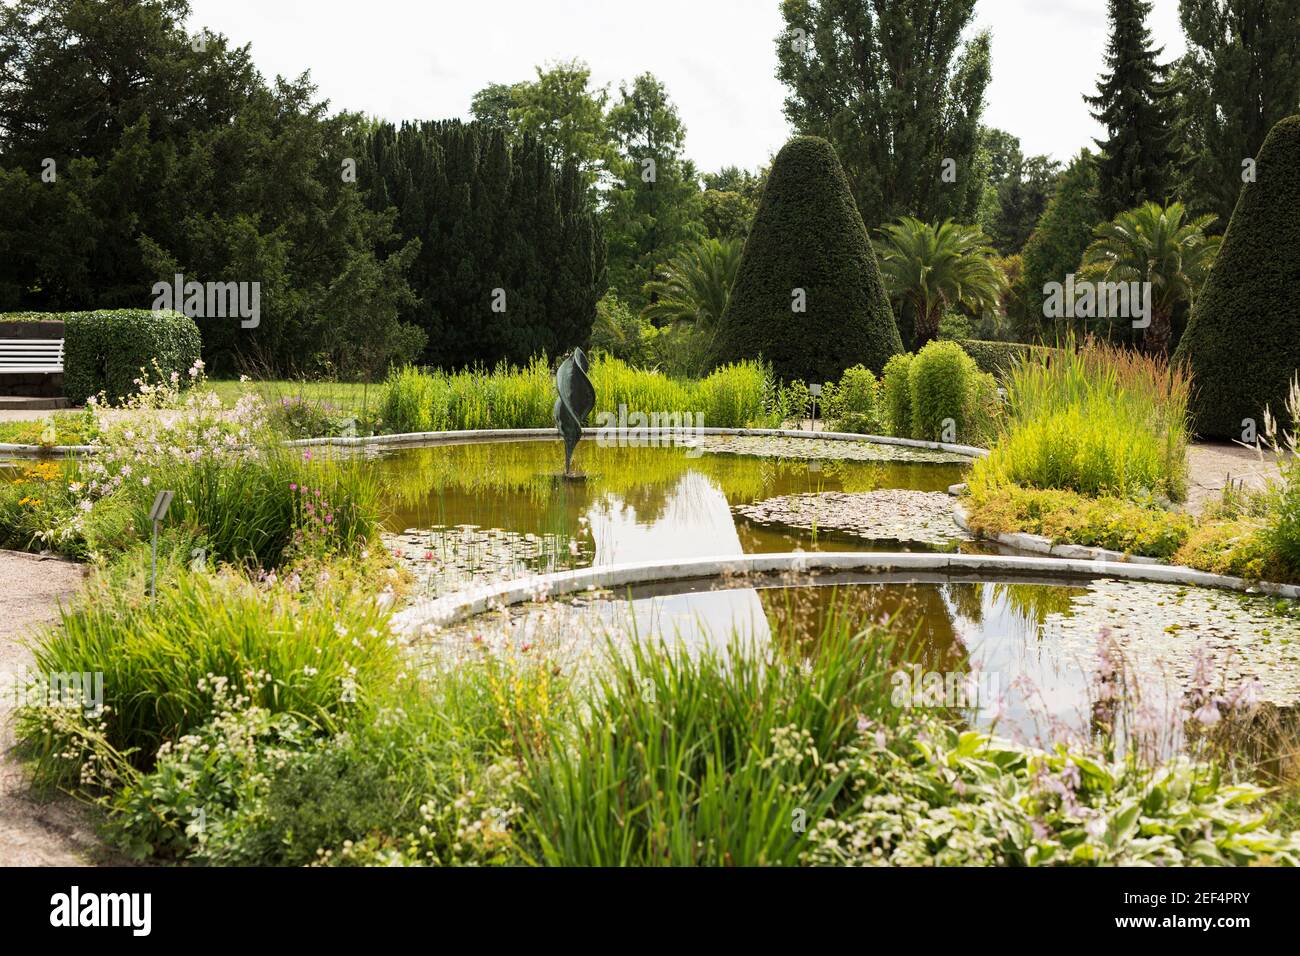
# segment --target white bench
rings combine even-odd
[[[0,373],[36,373],[59,374],[64,371],[64,339],[0,339]]]

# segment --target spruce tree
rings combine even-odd
[[[1151,0],[1108,0],[1111,32],[1105,61],[1109,71],[1100,78],[1097,96],[1085,97],[1095,119],[1107,129],[1108,139],[1096,141],[1103,153],[1098,162],[1100,206],[1105,220],[1148,201],[1165,202],[1172,187],[1175,155],[1172,144],[1172,94],[1165,80],[1165,68],[1157,61],[1163,49],[1155,49],[1145,20],[1152,8]]]
[[[1221,229],[1229,222],[1245,179],[1251,178],[1243,163],[1257,154],[1271,128],[1280,120],[1300,110],[1300,4],[1293,0],[1180,0],[1180,17],[1189,49],[1178,65],[1179,114],[1178,141],[1185,144],[1184,173],[1189,202],[1196,210],[1217,214]]]

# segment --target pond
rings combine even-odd
[[[585,475],[580,481],[561,478],[563,454],[559,441],[517,441],[402,448],[383,453],[374,463],[388,490],[387,544],[404,556],[432,593],[442,593],[471,578],[508,577],[531,572],[663,559],[812,550],[919,550],[975,548],[951,521],[946,488],[962,480],[967,464],[960,457],[865,443],[814,440],[805,451],[833,457],[797,459],[786,442],[769,446],[773,455],[738,454],[736,438],[722,438],[697,448],[604,446],[583,441],[574,462]],[[892,492],[930,503],[929,522],[945,526],[945,537],[928,528],[897,526],[898,502],[879,499],[893,520],[875,537],[818,525],[815,514],[801,526],[760,514],[751,518],[735,509],[793,496]],[[742,445],[746,452],[762,446]]]
[[[845,573],[651,585],[521,606],[469,620],[439,637],[440,651],[486,641],[522,647],[543,643],[562,655],[600,655],[610,639],[617,645],[636,639],[662,639],[683,648],[723,647],[733,640],[774,651],[795,639],[813,642],[838,620],[858,630],[889,621],[899,643],[895,655],[911,691],[942,681],[941,705],[962,712],[975,726],[996,727],[1023,740],[1042,744],[1087,732],[1097,717],[1098,682],[1109,661],[1123,660],[1126,700],[1145,735],[1158,734],[1161,751],[1172,750],[1180,740],[1179,712],[1191,687],[1208,687],[1221,694],[1250,685],[1258,700],[1291,715],[1300,696],[1300,617],[1290,603],[1232,592],[1106,579],[1071,582],[1045,577],[1008,580],[950,579],[930,573],[898,572],[886,574]],[[911,700],[919,706],[936,706],[918,695]],[[952,700],[954,677],[963,692]]]
[[[905,573],[894,575],[821,575],[814,579],[729,580],[652,586],[519,607],[454,626],[433,641],[443,649],[490,638],[524,648],[545,639],[568,653],[595,654],[603,638],[660,637],[685,648],[724,644],[734,636],[775,647],[794,634],[815,635],[833,613],[856,624],[892,620],[917,689],[934,674],[945,683],[945,701],[969,712],[970,719],[1040,743],[1087,730],[1095,715],[1096,684],[1106,653],[1119,653],[1133,673],[1125,697],[1170,744],[1181,734],[1176,717],[1190,687],[1212,681],[1219,691],[1251,685],[1262,700],[1290,712],[1300,696],[1300,622],[1293,604],[1228,592],[1112,580],[976,579]],[[952,522],[948,487],[962,480],[969,462],[955,456],[854,442],[733,437],[706,440],[700,448],[610,447],[584,442],[576,459],[582,480],[561,478],[562,449],[557,441],[482,442],[385,451],[374,462],[390,491],[386,541],[419,577],[418,597],[434,597],[482,581],[571,568],[669,559],[799,551],[997,551],[968,539]],[[953,675],[964,675],[965,698],[951,702]]]

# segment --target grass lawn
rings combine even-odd
[[[207,386],[218,394],[224,405],[233,406],[241,393],[241,389],[251,388],[269,402],[277,402],[285,398],[299,399],[332,405],[341,411],[359,414],[369,409],[373,410],[381,397],[383,387],[382,383],[361,383],[322,381],[282,380],[254,381],[242,384],[237,380],[214,380],[207,381]]]

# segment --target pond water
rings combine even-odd
[[[776,645],[793,633],[816,634],[833,608],[858,626],[892,618],[892,633],[907,635],[916,680],[967,674],[966,696],[975,724],[992,724],[1037,741],[1088,730],[1102,645],[1114,647],[1133,671],[1129,697],[1167,723],[1192,685],[1209,677],[1222,689],[1256,684],[1261,699],[1289,709],[1300,697],[1300,622],[1292,604],[1225,592],[1119,581],[989,580],[906,574],[680,584],[593,595],[482,617],[445,633],[437,642],[449,647],[484,632],[523,647],[549,632],[552,643],[570,642],[586,653],[602,636],[659,636],[686,647],[724,644],[735,636]],[[966,461],[865,443],[740,441],[727,437],[699,449],[581,446],[576,461],[586,477],[575,482],[560,478],[561,446],[552,441],[478,443],[394,450],[375,461],[390,491],[387,541],[419,576],[424,595],[435,596],[477,581],[573,567],[680,558],[803,550],[841,551],[995,550],[962,538],[951,521],[947,487],[962,480]],[[834,518],[864,501],[880,505],[859,523],[888,533],[865,533],[853,520],[829,530]],[[934,508],[919,518],[911,512],[917,498]],[[946,523],[954,538],[934,540],[935,526]]]
[[[1106,661],[1123,661],[1127,699],[1147,736],[1157,735],[1161,750],[1172,750],[1181,738],[1180,712],[1190,688],[1204,685],[1225,693],[1249,683],[1260,701],[1291,713],[1300,697],[1300,616],[1270,599],[1227,592],[1116,580],[1071,581],[1042,577],[996,581],[900,571],[889,575],[853,573],[654,585],[523,606],[464,622],[442,638],[446,647],[486,638],[519,646],[542,643],[571,652],[577,644],[604,646],[606,640],[664,639],[674,646],[722,648],[739,638],[749,646],[777,648],[795,638],[814,640],[837,620],[857,630],[888,621],[899,644],[896,653],[917,706],[934,706],[919,694],[943,681],[943,705],[964,713],[976,727],[994,726],[1029,742],[1048,743],[1068,734],[1085,735],[1097,717],[1098,683]]]
[[[430,581],[434,589],[470,575],[502,577],[517,573],[661,559],[810,550],[932,550],[937,544],[895,539],[869,540],[857,535],[748,520],[732,508],[782,496],[898,489],[939,494],[962,479],[966,466],[960,459],[862,443],[817,442],[817,448],[827,454],[858,455],[868,451],[878,459],[768,457],[680,447],[606,447],[583,441],[574,462],[585,475],[580,481],[561,478],[562,446],[556,441],[517,441],[397,449],[382,455],[375,464],[388,489],[387,542],[416,563],[426,559],[442,581]]]

